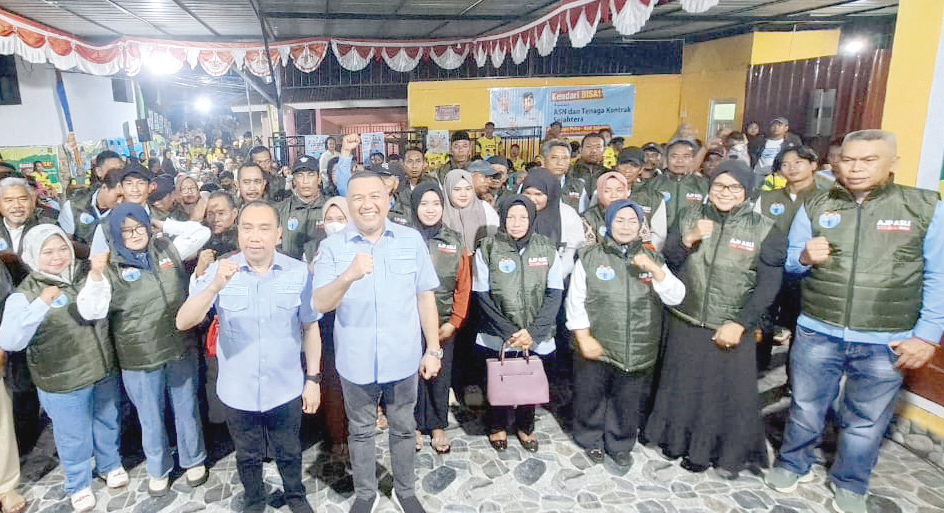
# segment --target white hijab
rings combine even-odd
[[[31,271],[63,285],[72,285],[75,272],[75,266],[76,262],[74,248],[69,238],[61,228],[53,224],[38,224],[23,235],[21,259]],[[42,247],[48,239],[57,236],[66,242],[71,254],[72,263],[59,274],[55,275],[40,270],[38,262]]]

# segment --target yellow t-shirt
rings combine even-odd
[[[428,166],[432,169],[435,169],[445,164],[448,160],[448,154],[442,153],[426,153],[426,158]]]
[[[782,176],[776,173],[774,173],[769,175],[765,178],[764,183],[760,190],[767,191],[784,188],[787,184],[787,180]]]
[[[499,154],[498,152],[501,142],[501,138],[497,136],[489,137],[481,136],[476,141],[476,151],[484,158],[488,158]]]
[[[617,162],[617,157],[616,150],[611,146],[607,146],[604,152],[603,160],[602,162],[603,166],[609,169],[615,169]]]

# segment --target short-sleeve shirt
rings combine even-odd
[[[307,264],[276,252],[271,268],[264,276],[254,272],[241,252],[229,258],[239,265],[239,270],[220,292],[214,302],[220,325],[217,353],[219,363],[218,396],[229,407],[245,411],[264,412],[286,403],[300,396],[304,385],[304,376],[300,358],[302,347],[304,325],[316,322],[321,316],[313,310],[311,281]],[[199,294],[213,282],[219,263],[213,263],[204,274],[191,283],[190,295]]]
[[[417,293],[437,289],[439,281],[425,242],[416,230],[389,221],[385,222],[384,232],[376,243],[372,243],[361,235],[353,224],[324,240],[320,245],[313,272],[314,290],[330,284],[349,268],[358,253],[372,254],[373,272],[352,283],[344,295],[336,311],[334,336],[337,370],[343,378],[355,384],[388,383],[405,379],[418,371],[422,353],[422,334],[417,301]]]

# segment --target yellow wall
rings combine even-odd
[[[677,128],[681,79],[679,75],[645,75],[641,76],[613,76],[541,78],[486,79],[411,82],[408,88],[409,122],[412,127],[426,126],[430,129],[460,129],[481,128],[489,119],[489,88],[506,87],[531,87],[581,85],[634,84],[636,88],[636,108],[633,133],[626,143],[630,145],[641,145],[648,141],[663,141],[668,139]],[[435,120],[435,109],[436,105],[460,105],[460,121],[444,122]]]
[[[838,53],[841,30],[818,30],[791,32],[758,32],[754,34],[751,56],[751,64],[763,64],[808,59],[819,57],[835,55]]]
[[[697,131],[700,137],[706,137],[709,121],[710,104],[712,99],[733,99],[737,101],[735,126],[739,127],[743,122],[743,117],[748,69],[751,61],[752,34],[745,35],[699,43],[685,46],[683,56],[682,83],[680,109],[680,120],[691,124]]]
[[[882,128],[898,134],[898,148],[901,159],[896,174],[896,181],[903,184],[916,185],[917,176],[931,90],[932,80],[944,16],[944,3],[939,0],[910,0],[899,5],[883,115]]]

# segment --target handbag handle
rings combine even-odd
[[[504,364],[506,351],[520,350],[517,348],[510,347],[506,340],[502,345],[499,356],[501,364]],[[526,347],[525,349],[521,349],[524,358],[526,362],[529,362],[530,355],[529,351]]]

